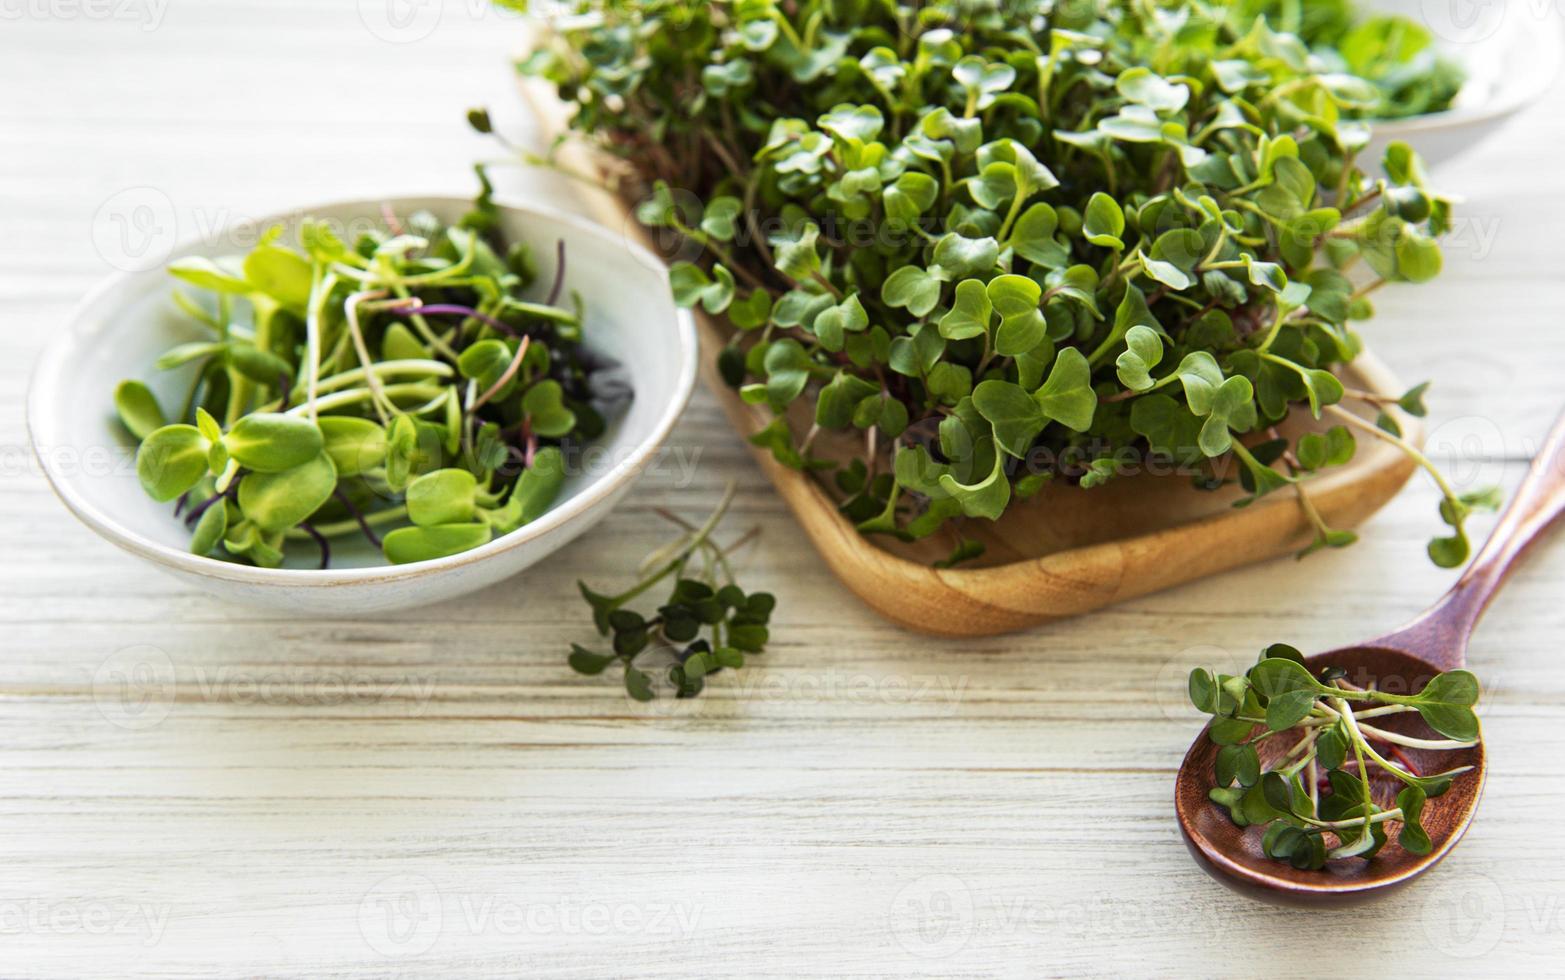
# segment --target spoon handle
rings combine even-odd
[[[1565,414],[1553,427],[1489,539],[1460,579],[1436,605],[1409,625],[1377,642],[1381,645],[1410,652],[1445,670],[1464,664],[1467,640],[1521,556],[1565,510]]]

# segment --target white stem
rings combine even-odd
[[[325,413],[359,403],[372,398],[375,394],[368,388],[357,388],[320,397],[317,407],[318,411]],[[428,397],[431,393],[443,398],[443,393],[439,386],[426,384],[405,384],[390,386],[382,390],[390,398],[405,396]],[[289,410],[286,414],[295,416],[304,415],[308,410],[308,405],[301,405]]]
[[[381,362],[373,365],[369,369],[357,368],[331,376],[321,381],[321,390],[323,394],[363,384],[371,373],[383,381],[390,378],[408,376],[412,377],[431,376],[441,378],[452,378],[456,372],[450,365],[434,360],[402,360]]]
[[[469,405],[468,414],[475,412],[499,393],[516,374],[521,366],[530,347],[530,337],[524,335],[517,351],[507,369],[493,385]]]
[[[1381,740],[1405,747],[1434,750],[1455,750],[1473,748],[1478,743],[1446,739],[1442,740],[1423,739],[1383,730],[1361,723],[1360,730]]]
[[[317,278],[313,286],[314,292],[311,297],[306,319],[307,334],[306,373],[308,416],[314,422],[319,416],[317,402],[320,380],[321,335],[321,319],[325,302],[338,283],[336,274],[328,274],[323,278],[318,277],[320,268],[316,266]]]
[[[1365,822],[1364,818],[1357,818],[1340,821],[1322,821],[1304,818],[1310,825],[1326,829],[1336,830],[1362,826]],[[1401,820],[1403,815],[1400,807],[1387,811],[1382,811],[1371,816],[1368,822],[1373,824],[1393,820]]]
[[[1362,723],[1362,719],[1368,716],[1371,712],[1354,712],[1350,709],[1347,713],[1353,716],[1360,731],[1383,741],[1406,747],[1434,750],[1453,750],[1471,748],[1478,743],[1446,739],[1440,740],[1424,739],[1388,731]],[[1343,713],[1330,705],[1325,706],[1340,717]],[[1403,710],[1417,710],[1410,707]]]
[[[1416,711],[1416,708],[1405,705],[1386,705],[1379,707],[1355,712],[1355,717],[1361,720],[1389,715]]]
[[[374,299],[382,298],[386,295],[384,291],[361,291],[348,296],[345,304],[346,316],[350,334],[361,364],[366,372],[366,376],[372,395],[372,403],[383,424],[389,424],[390,416],[386,408],[389,403],[385,396],[380,380],[372,368],[373,364],[359,324],[358,312],[360,303]]]
[[[1352,711],[1345,702],[1341,702],[1341,707],[1333,707],[1343,718],[1346,724],[1359,741],[1363,751],[1382,767],[1404,779],[1417,779],[1414,775],[1383,757],[1369,744]]]

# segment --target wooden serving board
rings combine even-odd
[[[862,536],[838,510],[838,497],[816,477],[781,466],[766,449],[751,452],[832,572],[867,605],[895,623],[926,633],[951,636],[997,635],[1084,613],[1206,576],[1298,551],[1313,535],[1294,493],[1279,491],[1246,508],[1234,508],[1238,488],[1212,492],[1196,490],[1187,476],[1146,474],[1117,479],[1090,491],[1071,486],[1050,486],[1029,501],[1015,502],[999,521],[966,520],[962,534],[986,545],[984,558],[949,571],[931,567],[951,549],[949,534],[912,544]],[[1416,469],[1403,453],[1381,441],[1361,439],[1353,462],[1308,481],[1310,497],[1331,527],[1356,527],[1389,501]],[[712,318],[696,311],[702,346],[701,376],[738,431],[748,438],[772,421],[767,409],[745,404],[717,374],[716,359],[728,335]],[[581,195],[585,211],[604,225],[648,238],[631,215],[631,202],[615,193],[586,190]],[[566,132],[569,111],[548,86],[528,81],[522,87],[547,140]],[[1344,373],[1345,383],[1380,395],[1399,397],[1404,388],[1376,358],[1365,352]],[[611,175],[613,167],[580,140],[568,140],[556,149],[556,159],[577,173]],[[1417,419],[1396,412],[1407,438],[1421,445],[1425,433]],[[1305,414],[1283,427],[1297,431],[1314,424]]]

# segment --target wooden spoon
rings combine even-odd
[[[1260,828],[1237,828],[1224,808],[1208,800],[1217,748],[1203,733],[1188,752],[1177,776],[1176,807],[1180,827],[1191,853],[1206,870],[1224,884],[1253,897],[1288,904],[1320,905],[1352,903],[1401,886],[1435,865],[1456,845],[1472,820],[1484,782],[1486,761],[1483,745],[1460,751],[1406,750],[1418,772],[1433,773],[1469,764],[1475,769],[1457,778],[1447,794],[1429,801],[1422,822],[1434,845],[1429,855],[1414,855],[1401,848],[1393,837],[1372,860],[1353,858],[1331,861],[1322,871],[1300,870],[1262,853]],[[1333,665],[1347,670],[1347,680],[1362,686],[1372,681],[1390,693],[1415,693],[1436,673],[1464,667],[1468,642],[1476,624],[1520,557],[1565,510],[1565,419],[1556,424],[1486,545],[1452,589],[1430,610],[1405,627],[1379,639],[1308,658],[1312,673]],[[1376,725],[1413,736],[1439,739],[1414,712],[1378,719]],[[1287,738],[1267,741],[1290,744]]]

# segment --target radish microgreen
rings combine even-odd
[[[1433,845],[1421,822],[1426,800],[1441,796],[1472,767],[1460,766],[1429,774],[1420,773],[1402,749],[1461,750],[1477,746],[1482,732],[1473,708],[1480,694],[1477,678],[1466,669],[1435,674],[1417,694],[1402,695],[1351,685],[1340,670],[1311,674],[1298,650],[1283,644],[1271,646],[1245,675],[1228,676],[1197,668],[1189,677],[1189,695],[1196,708],[1213,716],[1206,735],[1218,747],[1209,799],[1225,808],[1238,826],[1264,826],[1264,853],[1301,869],[1322,869],[1328,860],[1351,857],[1372,858],[1388,840],[1388,825],[1398,826],[1400,847],[1413,854],[1429,854]],[[1383,716],[1415,712],[1440,738],[1419,738],[1370,723]],[[1288,747],[1263,765],[1258,748],[1275,739]],[[1392,777],[1396,796],[1375,795],[1374,777]]]
[[[722,670],[742,668],[747,656],[762,653],[770,637],[768,624],[775,605],[774,596],[763,592],[747,593],[735,583],[729,555],[754,537],[754,532],[723,548],[712,539],[736,493],[731,484],[715,510],[699,527],[667,512],[659,513],[682,529],[676,538],[649,556],[642,566],[640,580],[619,594],[602,594],[579,582],[580,592],[592,610],[598,633],[610,639],[612,653],[602,653],[574,644],[568,661],[574,670],[587,675],[599,675],[618,662],[627,694],[637,701],[650,701],[658,695],[658,673],[677,698],[692,698],[703,692],[706,678]],[[673,583],[665,601],[647,614],[628,607],[658,585]]]
[[[1451,202],[1429,186],[1416,154],[1394,142],[1380,160],[1361,160],[1370,132],[1363,121],[1440,110],[1453,98],[1460,75],[1433,53],[1428,32],[1406,17],[1363,16],[1343,0],[1321,3],[968,2],[581,0],[521,68],[554,83],[573,108],[572,127],[623,161],[647,191],[635,213],[677,257],[671,276],[677,301],[728,321],[732,338],[718,356],[723,379],[777,417],[751,440],[789,468],[894,474],[854,493],[861,532],[910,539],[949,533],[954,561],[976,557],[960,522],[996,519],[1045,479],[1089,488],[1172,461],[1200,488],[1239,484],[1250,498],[1292,491],[1316,533],[1311,549],[1351,543],[1308,499],[1310,477],[1352,459],[1355,445],[1335,435],[1327,447],[1272,432],[1290,414],[1321,416],[1344,405],[1421,412],[1419,396],[1391,402],[1346,389],[1336,374],[1361,352],[1354,323],[1371,317],[1370,293],[1387,283],[1422,283],[1440,272],[1439,236],[1451,227]],[[1437,564],[1457,566],[1468,551],[1463,520],[1475,503],[1448,493],[1442,515],[1452,532],[1429,548]],[[487,112],[474,112],[475,129],[493,132]]]

